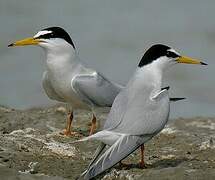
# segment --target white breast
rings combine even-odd
[[[86,103],[82,102],[80,98],[77,96],[76,92],[72,89],[71,85],[71,81],[77,74],[78,73],[84,73],[85,69],[78,61],[79,60],[71,60],[71,56],[66,55],[58,57],[55,55],[49,55],[47,59],[47,69],[49,80],[53,88],[57,94],[67,102],[71,104],[73,108],[80,108],[89,109],[89,107]]]

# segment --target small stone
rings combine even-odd
[[[54,111],[64,114],[65,114],[67,110],[65,109],[67,108],[61,106],[59,107]]]
[[[23,151],[25,152],[29,152],[29,150],[27,146],[22,144],[18,144],[18,149],[20,152]]]
[[[153,155],[150,159],[152,159],[159,158],[157,155]]]
[[[212,136],[209,141],[210,146],[213,146],[213,141]]]

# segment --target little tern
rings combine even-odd
[[[130,79],[128,83],[115,98],[111,109],[104,126],[103,130],[95,134],[78,141],[95,140],[99,140],[101,142],[94,155],[86,171],[81,176],[81,178],[88,179],[95,177],[124,159],[139,147],[141,147],[142,156],[140,163],[142,167],[145,165],[144,160],[144,144],[161,131],[168,121],[170,109],[170,103],[168,91],[168,88],[161,88],[162,82],[163,72],[169,67],[175,64],[182,63],[207,65],[206,63],[181,55],[173,49],[165,45],[157,44],[147,50],[143,56],[134,74]],[[110,147],[104,152],[106,146]]]
[[[100,107],[110,107],[119,91],[121,90],[122,86],[113,82],[109,80],[100,73],[84,65],[77,54],[75,46],[72,40],[69,35],[65,30],[60,27],[49,27],[38,32],[33,37],[24,39],[13,43],[9,45],[9,47],[18,46],[33,45],[37,45],[41,47],[45,50],[46,56],[46,70],[43,75],[42,84],[47,96],[51,99],[70,104],[72,107],[71,113],[70,111],[67,118],[67,124],[63,135],[73,135],[76,133],[71,131],[73,116],[73,110],[80,109],[85,109],[92,110],[93,113],[92,118],[92,123],[90,131],[92,135],[96,128],[96,121],[95,108]]]

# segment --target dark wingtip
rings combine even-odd
[[[201,65],[209,65],[207,63],[201,62],[200,61]]]
[[[163,89],[169,90],[170,86],[166,86],[168,87],[161,88],[161,90],[165,90]]]
[[[170,101],[174,102],[182,100],[185,100],[187,98],[170,98]]]
[[[7,46],[10,47],[11,47],[15,44],[12,43]]]

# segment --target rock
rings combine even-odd
[[[66,180],[65,178],[54,176],[49,176],[42,174],[36,174],[34,175],[26,173],[22,173],[18,172],[14,169],[9,168],[5,166],[0,165],[0,179],[3,180]]]
[[[58,133],[65,127],[66,107],[61,105],[48,108],[38,108],[21,111],[8,109],[4,107],[0,108],[0,180],[8,180],[22,179],[35,180],[40,179],[49,180],[74,179],[80,175],[85,169],[90,161],[99,142],[72,143],[79,137],[64,137]],[[215,179],[215,147],[214,140],[215,118],[199,118],[185,119],[181,118],[170,122],[167,126],[161,133],[146,144],[146,152],[145,160],[147,164],[147,169],[139,169],[137,165],[139,158],[139,149],[123,161],[131,166],[126,169],[122,169],[117,165],[100,176],[96,179],[110,180],[115,179],[125,180],[142,179],[150,180],[159,179],[173,179],[177,180],[186,179]],[[74,125],[75,130],[82,134],[82,136],[87,136],[89,131],[88,123],[91,115],[88,111],[80,111],[76,117]],[[107,113],[99,113],[98,118],[105,119]]]
[[[67,111],[65,107],[61,106],[57,108],[56,107],[56,112],[63,113],[61,114],[66,114]]]

